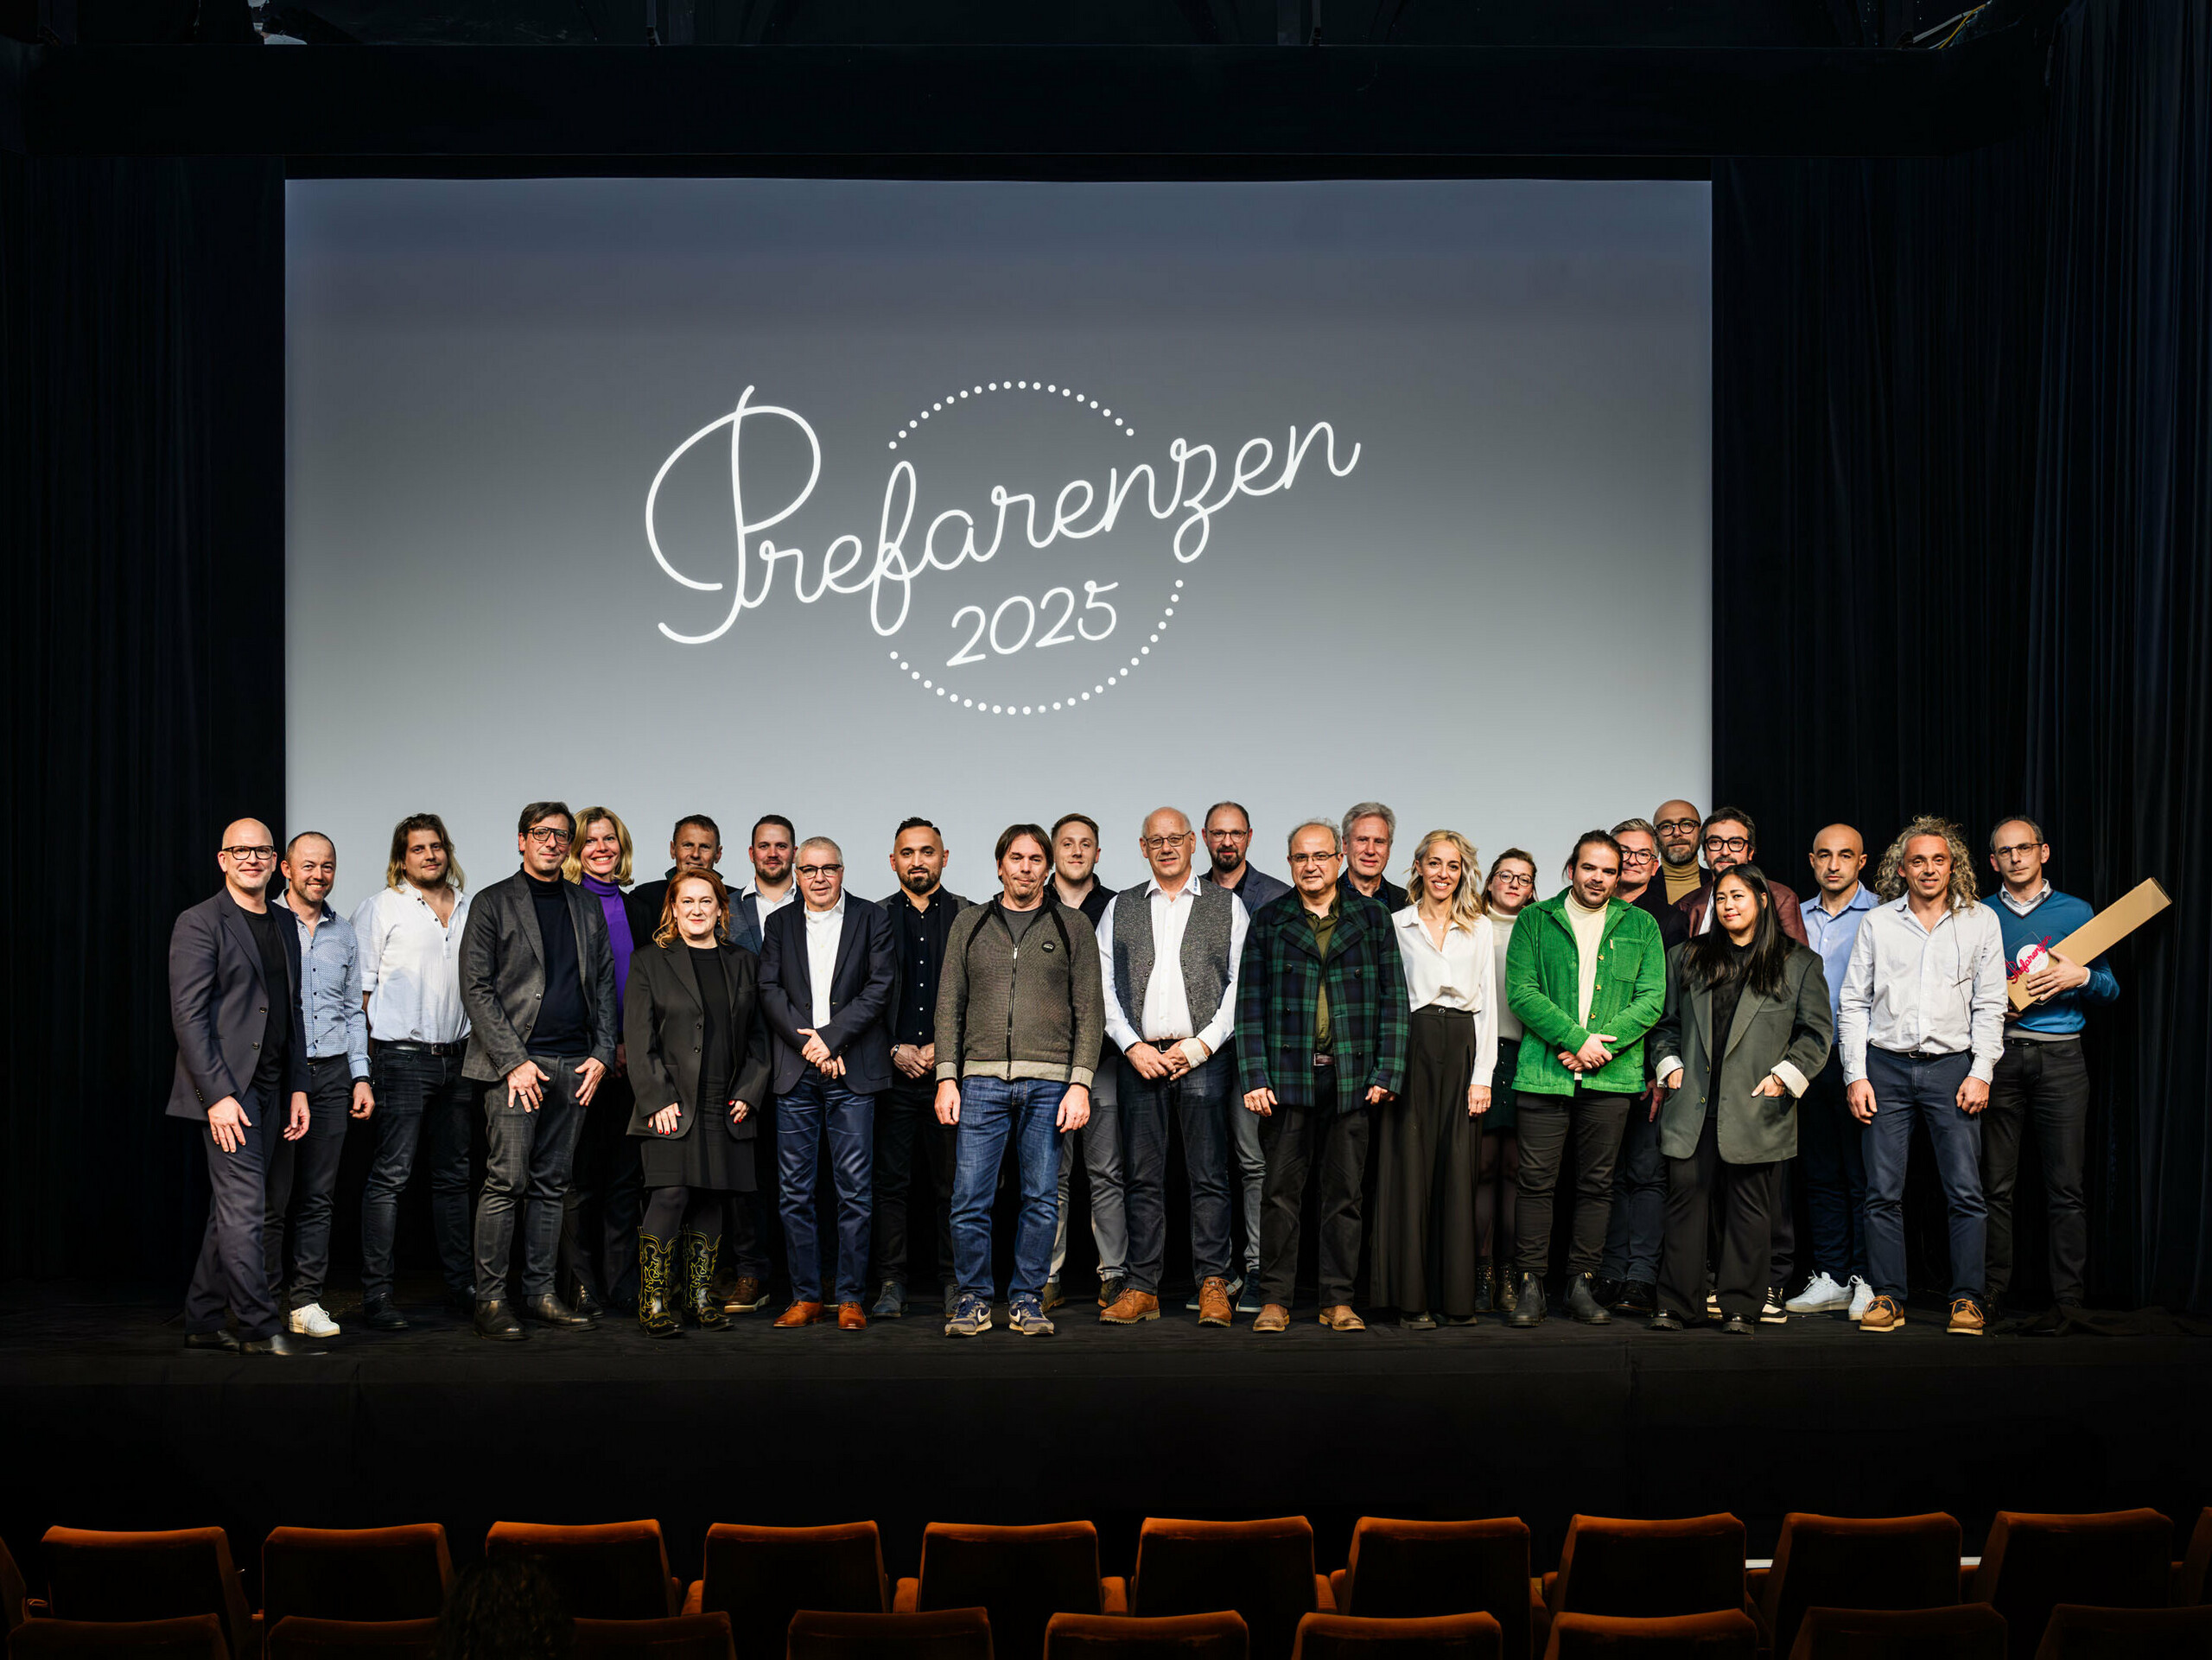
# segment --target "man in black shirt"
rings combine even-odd
[[[1395,839],[1395,818],[1394,811],[1383,803],[1370,800],[1356,804],[1344,814],[1339,831],[1345,865],[1338,881],[1339,894],[1374,899],[1393,915],[1409,903],[1407,890],[1389,880],[1386,870]]]
[[[907,817],[898,827],[889,860],[899,889],[882,904],[891,919],[894,964],[891,1011],[893,1084],[880,1098],[874,1123],[873,1184],[874,1221],[872,1278],[879,1288],[871,1318],[899,1318],[905,1311],[910,1250],[908,1219],[918,1139],[928,1164],[934,1199],[939,1277],[948,1295],[953,1288],[950,1203],[956,1166],[957,1129],[939,1123],[935,1114],[935,1011],[939,973],[951,922],[969,902],[941,886],[947,855],[938,828],[925,818]]]
[[[553,1326],[588,1326],[597,1322],[565,1304],[554,1290],[559,1237],[575,1146],[588,1104],[613,1063],[618,1034],[613,955],[603,912],[596,899],[559,875],[575,825],[563,802],[538,802],[523,810],[517,836],[523,868],[474,898],[461,947],[460,989],[472,1025],[463,1076],[490,1086],[485,1093],[488,1162],[475,1217],[475,1330],[483,1338],[515,1341],[527,1335],[507,1302],[506,1285],[518,1209],[524,1212],[523,1313]]]

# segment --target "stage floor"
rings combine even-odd
[[[691,1574],[709,1523],[879,1520],[891,1569],[911,1572],[925,1521],[1095,1519],[1109,1571],[1125,1570],[1141,1516],[1309,1514],[1333,1568],[1357,1516],[1523,1515],[1549,1553],[1573,1511],[1639,1517],[1733,1510],[1763,1555],[1788,1509],[1866,1515],[1949,1509],[1977,1542],[1992,1511],[2160,1507],[2184,1527],[2212,1497],[2212,1338],[1947,1337],[1937,1309],[1916,1307],[1901,1333],[1869,1336],[1836,1319],[1796,1320],[1750,1339],[1551,1323],[1527,1333],[1486,1318],[1478,1327],[1336,1334],[1302,1317],[1281,1337],[1203,1328],[1179,1307],[1137,1329],[1101,1327],[1087,1303],[1058,1310],[1058,1336],[947,1340],[935,1318],[771,1332],[765,1313],[678,1341],[651,1341],[629,1321],[495,1346],[439,1313],[395,1337],[346,1332],[323,1358],[271,1362],[183,1352],[173,1301],[18,1286],[0,1293],[0,1416],[10,1441],[0,1530],[21,1556],[48,1523],[129,1528],[224,1523],[246,1551],[270,1525],[445,1521],[464,1561],[495,1518],[582,1521],[658,1515],[678,1571]]]

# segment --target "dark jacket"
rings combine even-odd
[[[265,987],[260,951],[242,911],[226,888],[181,913],[175,924],[168,957],[171,1022],[178,1050],[166,1115],[205,1123],[208,1108],[226,1097],[238,1097],[251,1083],[267,1022],[270,988]],[[299,946],[296,927],[288,919],[277,932],[289,983],[276,991],[289,1000],[293,1031],[286,1095],[309,1088],[306,1031],[301,1008]]]
[[[1250,919],[1239,969],[1236,1046],[1241,1092],[1270,1088],[1283,1106],[1315,1104],[1313,1036],[1319,991],[1327,984],[1338,1108],[1344,1112],[1365,1107],[1365,1091],[1377,1085],[1395,1094],[1403,1089],[1410,1027],[1409,1000],[1390,913],[1377,901],[1342,887],[1326,963],[1319,957],[1302,899],[1295,891],[1262,907]]]
[[[1802,903],[1793,891],[1785,885],[1769,877],[1768,883],[1778,924],[1788,936],[1799,944],[1810,946],[1803,922]],[[1713,881],[1709,875],[1696,891],[1684,898],[1675,907],[1683,920],[1682,933],[1669,944],[1679,943],[1700,932],[1712,897]],[[1654,886],[1659,885],[1660,879],[1656,877]]]
[[[671,866],[663,878],[639,885],[629,895],[634,949],[643,950],[658,929],[668,888],[677,871]],[[730,943],[757,957],[761,947],[757,923],[745,913],[745,898],[725,882],[731,899]]]
[[[528,875],[521,870],[474,896],[460,951],[459,985],[471,1026],[463,1076],[484,1083],[504,1077],[530,1057],[528,1045],[544,991],[543,949]],[[588,1054],[612,1070],[619,1035],[613,956],[599,899],[576,884],[563,881],[559,886],[576,932],[578,966],[588,1028]]]
[[[1294,891],[1291,885],[1252,865],[1248,859],[1244,867],[1244,874],[1236,885],[1229,890],[1243,901],[1249,915],[1255,915],[1261,907]],[[1210,869],[1203,875],[1205,881],[1216,887],[1222,886]]]
[[[1386,873],[1378,879],[1377,891],[1373,897],[1373,901],[1382,906],[1387,914],[1403,909],[1410,901],[1407,889],[1391,881]],[[1340,875],[1338,883],[1339,893],[1346,897],[1367,897],[1359,894],[1348,868]]]
[[[947,944],[954,920],[973,902],[940,885],[923,920],[929,947],[939,966],[940,988]],[[886,1007],[887,1025],[895,1025],[897,1011],[903,1008],[906,990],[904,957],[898,946],[901,925],[898,906],[911,904],[903,888],[879,903],[886,914],[893,958],[893,981]]]
[[[1630,902],[1649,915],[1659,926],[1662,946],[1668,949],[1682,943],[1688,938],[1688,923],[1680,906],[1667,900],[1663,875],[1655,874],[1637,898]]]
[[[888,917],[880,906],[848,894],[829,998],[830,1021],[817,1034],[831,1052],[847,1064],[842,1086],[858,1094],[876,1093],[890,1088],[896,1075],[890,1061],[889,1014],[895,958]],[[773,1089],[786,1093],[813,1070],[801,1053],[807,1040],[799,1030],[815,1027],[813,991],[806,934],[806,908],[803,899],[774,912],[764,930],[760,969],[760,1001],[774,1044]]]
[[[678,1108],[680,1119],[670,1139],[687,1137],[697,1116],[705,1003],[689,946],[679,939],[663,948],[648,939],[633,953],[625,1011],[625,1040],[635,1106],[628,1128],[632,1135],[650,1135],[652,1116],[671,1104]],[[730,995],[723,1016],[732,1053],[741,1057],[730,1097],[751,1108],[743,1123],[731,1123],[727,1110],[715,1116],[734,1140],[753,1140],[759,1116],[769,1103],[770,1050],[768,1032],[758,1002],[758,960],[754,954],[725,940],[720,948]]]
[[[1658,1077],[1668,1076],[1675,1061],[1682,1066],[1683,1080],[1660,1107],[1659,1130],[1662,1152],[1672,1159],[1694,1157],[1707,1110],[1717,1109],[1716,1135],[1719,1157],[1729,1164],[1758,1164],[1791,1158],[1797,1153],[1797,1100],[1824,1066],[1833,1042],[1833,1023],[1824,971],[1819,955],[1800,945],[1788,953],[1781,995],[1767,998],[1746,983],[1731,1021],[1717,1103],[1711,1101],[1713,993],[1699,975],[1685,970],[1686,946],[1676,946],[1668,954],[1666,1009],[1648,1039]],[[1755,1097],[1751,1091],[1770,1071],[1784,1084],[1787,1094],[1777,1097]]]

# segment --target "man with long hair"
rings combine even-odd
[[[1902,1326],[1907,1269],[1902,1204],[1914,1123],[1926,1126],[1949,1212],[1949,1332],[1978,1336],[1984,1329],[1986,1210],[1980,1175],[1981,1114],[2001,1050],[2006,989],[2001,930],[1994,913],[1978,902],[1969,855],[1955,824],[1926,815],[1910,823],[1882,857],[1874,885],[1888,902],[1866,914],[1854,942],[1838,1006],[1839,1037],[1850,1110],[1868,1130],[1866,1139],[1867,1256],[1875,1294],[1859,1326],[1861,1331],[1890,1332]]]

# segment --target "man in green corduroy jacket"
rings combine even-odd
[[[1516,1071],[1520,1155],[1516,1256],[1524,1279],[1510,1325],[1530,1328],[1543,1322],[1555,1192],[1571,1129],[1575,1141],[1575,1192],[1567,1313],[1592,1326],[1611,1323],[1590,1288],[1605,1245],[1617,1158],[1630,1112],[1643,1106],[1643,1040],[1664,1010],[1665,955],[1659,927],[1648,913],[1616,899],[1622,851],[1611,835],[1594,829],[1580,837],[1565,871],[1568,886],[1557,895],[1529,906],[1514,930],[1507,962],[1506,999],[1526,1028]]]

